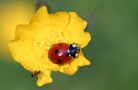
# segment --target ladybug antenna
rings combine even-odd
[[[76,45],[80,48],[82,45],[83,44],[78,44],[75,42],[73,43],[71,43]]]
[[[81,44],[78,45],[81,46],[82,46],[82,42]]]
[[[78,44],[74,42],[71,44],[75,44],[78,45]]]
[[[81,45],[83,44],[78,44],[79,47],[83,46]]]

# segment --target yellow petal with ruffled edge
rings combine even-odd
[[[68,24],[66,28],[65,29],[64,33],[63,33],[65,37],[65,40],[66,38],[69,42],[70,43],[76,42],[76,43],[80,45],[81,48],[85,47],[91,39],[90,33],[86,32],[84,32],[84,30],[87,24],[87,22],[82,19],[74,12],[69,12],[70,19]]]
[[[59,71],[63,73],[65,73],[69,75],[71,75],[75,74],[79,67],[81,66],[85,66],[90,65],[90,61],[86,59],[82,52],[83,51],[80,51],[79,56],[78,58],[75,58],[75,60],[69,64],[68,64],[61,66],[60,65]]]
[[[53,81],[51,77],[51,70],[47,70],[45,71],[43,72],[45,73],[41,73],[38,78],[37,83],[38,86],[41,86],[45,84],[51,83]]]
[[[15,37],[13,40],[9,41],[9,48],[11,52],[14,59],[19,63],[26,69],[32,72],[40,71],[42,73],[38,74],[38,78],[37,85],[40,86],[44,85],[45,84],[50,83],[52,82],[51,73],[53,71],[57,71],[70,75],[74,75],[80,66],[90,65],[90,62],[86,59],[81,51],[78,57],[79,58],[76,58],[71,62],[67,64],[62,65],[58,65],[51,62],[48,57],[48,52],[51,46],[56,43],[64,42],[69,44],[73,42],[75,42],[80,45],[81,48],[85,47],[87,45],[91,38],[89,33],[83,31],[85,28],[87,23],[79,17],[76,13],[72,12],[58,12],[55,14],[48,14],[47,8],[44,6],[39,9],[30,22],[29,25],[18,25],[15,32]]]

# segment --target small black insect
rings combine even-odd
[[[36,71],[30,75],[33,77],[35,77],[41,73],[41,71]]]

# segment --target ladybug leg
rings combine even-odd
[[[79,47],[79,45],[78,44],[74,42],[74,43],[71,44],[77,47]]]
[[[80,51],[80,48],[77,48],[77,53],[81,52]]]
[[[31,77],[35,77],[35,75],[33,74],[31,74]]]
[[[71,57],[76,58],[76,55],[74,54],[71,55],[73,56]]]
[[[78,44],[74,42],[75,43],[71,43],[77,45],[78,47]]]

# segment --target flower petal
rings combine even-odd
[[[17,28],[16,32],[16,36],[15,36],[14,40],[10,41],[9,43],[9,47],[12,53],[13,57],[17,62],[21,63],[24,67],[25,68],[28,70],[32,71],[36,69],[37,68],[33,68],[36,66],[40,64],[42,66],[48,69],[50,69],[56,71],[58,67],[58,65],[54,64],[49,60],[47,55],[45,49],[41,48],[41,47],[36,45],[35,43],[36,39],[34,40],[35,37],[39,30],[36,30],[36,28],[31,27],[23,25],[18,25]],[[48,67],[45,67],[46,66]]]
[[[44,73],[43,75],[43,73],[38,76],[37,85],[40,86],[44,85],[45,84],[52,83],[53,80],[52,79],[50,75],[51,75],[51,71],[50,70],[46,70]]]
[[[55,14],[48,14],[47,8],[43,6],[37,11],[37,12],[33,18],[32,19],[30,23],[32,25],[34,25],[42,28],[43,27],[49,27],[47,26],[53,27],[53,29],[54,31],[56,26],[57,27],[59,28],[58,31],[63,30],[64,30],[65,26],[68,24],[69,20],[69,14],[66,12],[58,12]]]
[[[42,7],[38,9],[38,10],[31,20],[30,23],[30,25],[34,25],[40,27],[42,27],[46,25],[51,23],[52,22],[51,17],[52,16],[48,14],[47,7],[43,6]],[[40,25],[40,23],[41,23],[41,24]]]
[[[54,22],[57,27],[60,27],[64,29],[68,24],[69,22],[69,14],[66,12],[58,12],[54,15],[55,17],[54,18]]]
[[[59,70],[61,72],[66,74],[71,75],[75,74],[78,69],[77,63],[76,65],[74,64],[66,64],[62,66],[61,66]]]
[[[12,53],[13,51],[13,55],[17,55],[13,57],[17,59],[15,60],[17,60],[25,55],[27,52],[32,51],[32,47],[31,49],[32,45],[31,46],[32,42],[32,38],[33,38],[31,33],[30,35],[30,31],[29,31],[27,26],[23,25],[19,25],[18,27],[17,25],[17,29],[15,33],[15,38],[13,40],[9,41],[9,47],[11,51]]]
[[[69,68],[69,64],[65,64],[60,66],[59,67],[59,71],[63,73],[64,73],[64,69],[67,68]]]
[[[46,69],[54,71],[58,71],[59,67],[58,65],[51,62],[48,57],[46,53],[43,58],[41,58],[43,59],[38,61],[41,66],[42,67]]]
[[[83,53],[84,52],[80,51],[79,55],[75,60],[75,61],[70,64],[81,66],[86,66],[91,64],[89,60],[87,60],[83,54]]]
[[[77,65],[70,65],[70,67],[66,68],[64,68],[64,73],[69,74],[67,75],[71,75],[75,74],[78,69]]]
[[[74,61],[73,61],[69,64],[67,64],[60,66],[59,71],[63,73],[65,73],[69,75],[71,75],[75,74],[78,69],[79,66],[83,66],[90,65],[90,61],[86,59],[81,50],[79,56],[79,57],[74,59]]]
[[[24,68],[30,71],[34,71],[36,69],[33,67],[37,66],[37,62],[36,62],[38,58],[35,56],[35,52],[32,51],[34,51],[32,47],[33,35],[34,31],[31,31],[28,26],[22,25],[18,25],[15,33],[15,38],[13,40],[9,41],[9,44],[8,45],[13,57],[15,60],[16,61],[22,64]]]
[[[73,43],[74,42],[80,45],[81,47],[82,48],[86,46],[91,39],[91,37],[89,33],[88,32],[84,32],[84,30],[87,24],[87,22],[82,19],[74,12],[71,12],[69,13],[70,17],[70,21],[66,28],[64,29],[66,29],[63,33],[64,37],[70,42],[68,43]]]

